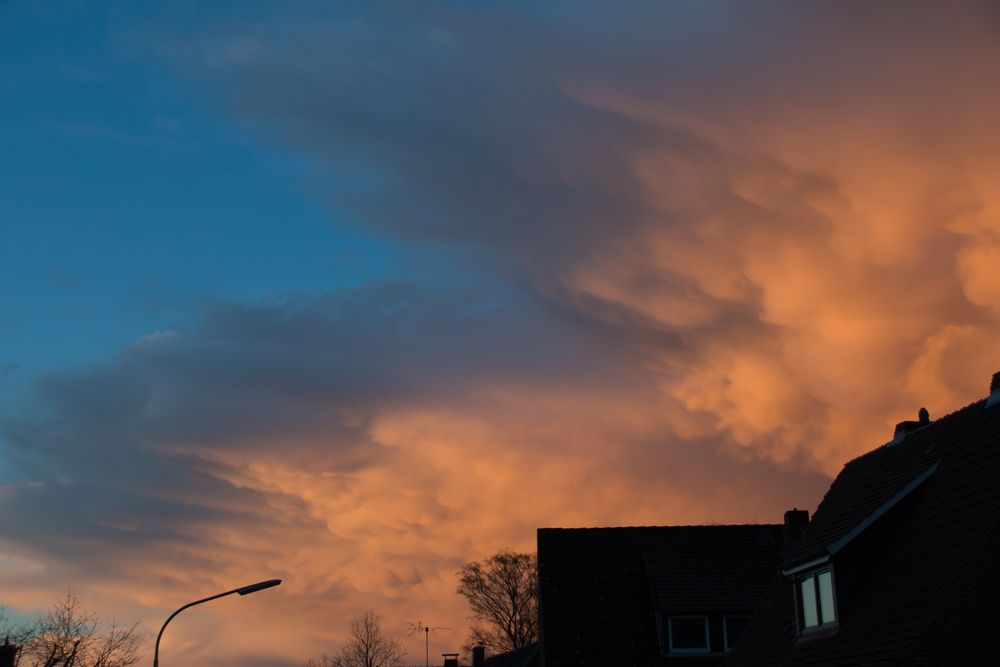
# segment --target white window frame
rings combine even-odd
[[[704,654],[711,653],[711,640],[708,615],[689,614],[687,615],[671,615],[667,617],[667,625],[668,649],[671,654]],[[703,621],[704,626],[705,648],[675,648],[673,644],[673,635],[672,622],[674,619],[681,620],[692,620],[699,619]]]
[[[744,614],[728,614],[723,616],[722,622],[723,630],[723,645],[725,652],[729,652],[733,648],[733,644],[731,644],[728,634],[728,629],[726,621],[729,619],[742,619],[748,621],[752,615]]]
[[[836,581],[833,565],[829,565],[798,574],[793,578],[793,587],[796,611],[796,623],[799,635],[805,634],[838,626],[840,615],[837,602]],[[814,598],[815,610],[817,619],[822,619],[822,602],[818,582],[819,576],[824,573],[830,573],[833,615],[833,620],[823,621],[814,625],[805,626],[805,617],[804,602],[802,598],[801,589],[802,584],[805,580],[812,579],[815,593]]]

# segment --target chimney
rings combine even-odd
[[[783,532],[786,543],[801,540],[803,532],[809,520],[809,512],[806,510],[801,510],[794,508],[784,513],[784,523]]]
[[[458,667],[458,653],[445,653],[441,655],[444,657],[444,667]]]
[[[929,414],[926,408],[921,407],[918,413],[918,419],[904,421],[897,423],[895,427],[893,439],[890,444],[897,444],[903,440],[910,433],[929,424],[930,423]]]
[[[0,647],[0,667],[15,667],[17,655],[20,651],[20,646],[10,645],[9,636],[5,640],[4,644]]]
[[[486,663],[485,652],[485,647],[481,645],[478,645],[472,648],[472,663],[473,667],[485,667]]]
[[[987,400],[987,408],[1000,402],[1000,372],[997,372],[992,375],[990,386],[990,394]]]

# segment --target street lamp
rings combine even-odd
[[[243,596],[281,584],[281,579],[271,579],[264,581],[241,587],[211,596],[188,603],[174,611],[166,620],[158,633],[155,645],[153,667],[158,667],[158,652],[160,640],[164,631],[171,620],[181,612],[190,607],[236,593]]]

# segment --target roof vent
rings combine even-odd
[[[1000,400],[1000,372],[997,372],[992,375],[990,386],[990,394],[987,400],[987,407],[997,404]]]
[[[929,424],[929,414],[926,408],[921,407],[918,413],[918,420],[908,420],[897,423],[895,427],[893,439],[890,444],[896,444],[900,442],[910,433]]]

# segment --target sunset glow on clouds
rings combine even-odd
[[[71,586],[104,616],[141,617],[150,635],[172,609],[196,597],[272,576],[286,580],[280,589],[186,613],[164,638],[164,651],[189,665],[294,665],[335,646],[353,615],[374,606],[400,636],[413,621],[453,628],[432,636],[432,654],[457,649],[466,638],[466,605],[455,592],[458,566],[504,547],[530,551],[536,527],[775,521],[791,506],[813,508],[843,462],[890,439],[892,425],[927,405],[933,419],[986,394],[989,374],[1000,368],[1000,87],[1000,13],[986,4],[879,6],[866,3],[560,4],[514,8],[407,3],[337,10],[307,3],[291,8],[229,11],[200,22],[179,4],[166,19],[115,14],[115,49],[182,84],[188,99],[157,92],[163,106],[203,105],[277,166],[293,154],[310,167],[272,167],[358,248],[335,274],[299,274],[318,244],[299,236],[293,219],[257,208],[217,223],[247,236],[211,233],[215,219],[149,228],[188,239],[157,276],[180,296],[149,317],[149,327],[104,355],[90,350],[7,385],[3,395],[0,566],[4,604],[22,614],[44,607]],[[190,159],[170,172],[191,215],[236,184],[198,166],[216,131],[164,119],[140,150],[150,161]],[[0,209],[12,242],[30,245],[32,221],[54,213],[9,187],[20,208]],[[0,335],[45,338],[46,321],[11,300]],[[178,281],[208,281],[213,267],[264,287],[185,292]],[[106,260],[124,283],[154,259],[123,251]],[[8,4],[0,9],[5,28],[55,19],[22,16]],[[232,195],[233,205],[270,191],[264,177]],[[31,367],[0,339],[0,368]],[[125,217],[119,234],[142,233],[143,218]],[[422,660],[421,638],[405,638],[413,664]],[[32,293],[16,265],[7,285]],[[66,252],[81,257],[102,249],[82,242]],[[80,281],[106,270],[84,260]],[[123,303],[158,284],[133,284]],[[114,217],[86,219],[96,235]]]

